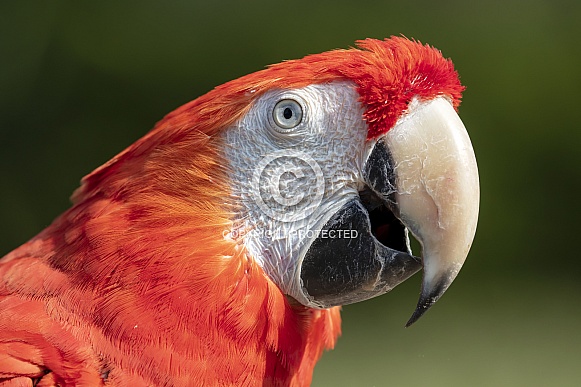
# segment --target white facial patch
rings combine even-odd
[[[225,143],[230,145],[225,149],[225,159],[229,161],[229,175],[232,186],[231,198],[236,212],[233,229],[226,233],[226,237],[243,242],[250,254],[282,291],[300,301],[304,301],[298,277],[301,260],[311,241],[319,235],[320,229],[332,215],[348,201],[358,195],[358,190],[363,184],[362,167],[371,149],[371,144],[366,144],[367,126],[363,118],[364,109],[358,101],[359,96],[353,83],[342,81],[290,90],[272,90],[259,97],[245,116],[235,124],[224,131]]]

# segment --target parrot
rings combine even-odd
[[[310,386],[314,368],[324,351],[333,349],[341,332],[340,307],[384,294],[422,270],[420,298],[407,326],[415,322],[444,294],[463,266],[475,236],[479,207],[479,177],[473,146],[457,111],[464,88],[451,60],[434,47],[401,35],[382,39],[363,38],[349,48],[333,50],[275,64],[219,86],[166,115],[140,139],[83,178],[71,197],[72,206],[32,239],[0,258],[0,386]],[[418,240],[421,252],[412,252],[410,238]]]

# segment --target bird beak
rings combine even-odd
[[[423,268],[423,284],[417,307],[406,326],[411,325],[439,299],[456,277],[466,258],[475,234],[479,204],[479,181],[475,156],[466,130],[450,102],[442,96],[427,102],[413,100],[404,116],[383,136],[375,141],[363,166],[364,187],[356,198],[352,198],[327,220],[320,235],[312,241],[302,260],[299,280],[305,305],[322,308],[357,302],[386,293],[418,271]],[[408,229],[422,245],[422,259],[413,256],[409,246]],[[342,230],[350,230],[354,238],[329,238],[324,235],[338,234]]]
[[[421,293],[416,309],[406,325],[410,326],[428,310],[444,293],[456,277],[466,258],[476,231],[479,207],[479,181],[476,160],[467,131],[449,101],[444,98],[438,98],[427,102],[412,101],[407,115],[385,135],[384,140],[392,158],[396,192],[392,196],[399,212],[397,216],[422,245],[423,279]]]

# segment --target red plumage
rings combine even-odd
[[[293,304],[264,273],[243,246],[221,237],[231,226],[235,198],[230,198],[226,159],[222,161],[220,131],[244,115],[256,97],[273,88],[292,88],[342,79],[353,81],[360,93],[371,139],[389,130],[415,94],[427,99],[443,93],[452,97],[457,107],[462,89],[451,63],[435,49],[400,37],[383,41],[367,40],[358,43],[361,49],[338,50],[281,63],[225,84],[168,114],[151,132],[85,178],[73,197],[73,206],[38,235],[0,260],[0,385],[112,386],[147,385],[309,385],[315,363],[324,349],[332,348],[340,331],[339,309],[316,310]]]

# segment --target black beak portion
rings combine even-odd
[[[399,251],[384,245],[372,234],[369,214],[359,199],[353,199],[347,203],[329,219],[317,237],[312,243],[303,259],[300,276],[304,293],[314,306],[322,308],[349,304],[365,300],[386,293],[421,269],[421,260],[405,251]]]
[[[408,321],[404,327],[409,327],[417,321],[431,306],[435,304],[438,299],[442,296],[448,287],[450,283],[444,278],[436,283],[429,289],[429,293],[422,289],[416,308]]]

